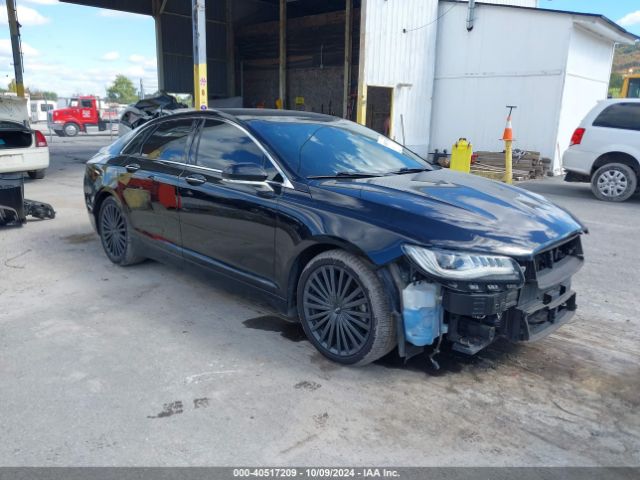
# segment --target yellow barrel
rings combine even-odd
[[[460,138],[453,146],[451,156],[450,169],[468,173],[470,172],[472,154],[473,152],[471,143],[464,138]]]

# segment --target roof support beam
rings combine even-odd
[[[281,108],[286,110],[286,96],[287,92],[286,83],[287,56],[286,51],[286,37],[287,15],[287,4],[286,0],[280,0],[279,36],[279,98],[281,102]]]
[[[352,52],[352,20],[353,4],[352,0],[346,0],[345,15],[345,42],[344,65],[344,78],[343,101],[343,118],[348,118],[348,111],[351,89],[351,74]]]

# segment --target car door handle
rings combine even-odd
[[[206,178],[204,176],[195,174],[194,175],[190,175],[186,177],[185,176],[185,181],[191,185],[201,185],[205,183],[206,182]]]
[[[136,164],[127,164],[125,168],[127,171],[128,172],[132,173],[137,171],[140,169],[140,165]]]

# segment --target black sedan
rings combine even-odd
[[[228,110],[220,111],[182,111],[148,122],[104,149],[87,163],[84,187],[87,208],[108,258],[117,265],[131,265],[147,258],[183,262],[234,278],[265,293],[285,316],[300,321],[310,341],[327,357],[340,363],[364,365],[397,348],[403,357],[429,346],[439,346],[443,339],[452,342],[454,349],[472,355],[502,336],[514,341],[535,341],[567,322],[576,310],[576,296],[571,287],[571,277],[584,263],[580,237],[585,229],[571,214],[536,195],[514,187],[436,167],[395,142],[360,125],[334,117],[308,113],[265,110]]]

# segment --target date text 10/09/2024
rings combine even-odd
[[[399,478],[400,474],[397,470],[382,468],[306,468],[302,469],[294,468],[242,468],[232,470],[235,478],[249,477],[268,478],[369,478]]]

